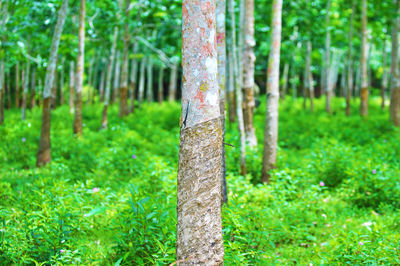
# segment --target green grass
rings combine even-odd
[[[20,112],[16,110],[6,111],[6,123],[0,128],[0,265],[22,264],[153,265],[169,264],[175,262],[176,218],[176,182],[179,145],[179,123],[180,105],[172,103],[146,105],[127,118],[119,119],[117,106],[110,107],[109,130],[99,131],[102,105],[84,107],[84,136],[79,140],[72,135],[72,118],[66,105],[52,112],[52,164],[42,169],[35,169],[35,161],[40,132],[40,109],[35,109],[28,112],[26,121],[20,121]],[[354,103],[352,117],[344,116],[344,99],[334,99],[332,116],[324,113],[324,99],[317,100],[315,113],[302,109],[302,100],[287,99],[280,108],[278,167],[272,174],[272,185],[260,184],[265,103],[258,108],[255,115],[256,132],[259,143],[257,149],[248,152],[247,159],[249,174],[244,177],[239,175],[239,138],[235,124],[227,126],[227,142],[237,147],[227,147],[229,204],[222,209],[226,265],[339,264],[400,264],[400,135],[400,131],[389,124],[387,111],[379,110],[379,99],[371,99],[370,116],[365,119],[360,118],[358,110],[359,103]]]

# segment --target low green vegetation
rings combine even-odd
[[[118,118],[118,106],[110,108],[109,129],[100,131],[101,108],[100,104],[84,107],[84,135],[79,139],[73,136],[71,127],[73,120],[66,105],[52,111],[52,164],[37,170],[35,162],[40,129],[41,113],[38,108],[28,112],[27,121],[20,121],[20,110],[6,111],[5,125],[0,128],[0,265],[22,264],[143,265],[160,265],[173,263],[175,259],[176,221],[176,183],[179,143],[179,123],[180,105],[173,103],[145,105],[134,114],[122,119]],[[258,150],[248,151],[248,176],[239,176],[239,138],[236,124],[227,125],[227,142],[235,147],[227,146],[229,204],[223,207],[222,214],[226,265],[339,264],[400,264],[400,176],[400,132],[388,123],[388,112],[380,110],[379,99],[371,99],[370,118],[359,118],[358,102],[354,104],[353,115],[349,117],[344,116],[344,99],[334,99],[333,106],[335,111],[331,116],[323,112],[324,99],[317,100],[315,113],[302,109],[302,99],[295,102],[289,99],[281,103],[280,114],[278,168],[273,172],[271,185],[260,184],[264,116],[265,104],[256,109],[255,122],[259,143]]]

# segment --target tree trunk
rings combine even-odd
[[[177,83],[178,67],[178,63],[174,63],[174,64],[171,70],[170,75],[169,92],[169,96],[168,100],[171,101],[175,101],[176,99],[176,91]]]
[[[255,87],[254,76],[255,66],[254,66],[256,58],[253,50],[255,45],[254,32],[254,0],[246,0],[245,15],[245,27],[244,31],[245,36],[244,41],[243,73],[243,85],[244,93],[243,110],[246,141],[250,148],[253,148],[257,146],[257,139],[255,133],[254,123],[253,120],[255,104],[254,93],[254,85]]]
[[[4,75],[5,69],[4,71],[5,66],[4,66],[5,64],[3,60],[1,60],[0,63],[0,124],[1,126],[4,122],[4,84],[5,84],[4,80],[5,74]]]
[[[350,23],[349,37],[348,52],[348,61],[347,80],[346,101],[346,114],[348,117],[351,113],[351,99],[353,91],[353,82],[354,84],[353,77],[354,74],[353,69],[353,58],[352,54],[353,46],[353,30],[354,26],[355,6],[355,2],[356,1],[352,0],[352,11]]]
[[[278,134],[278,122],[279,90],[279,73],[280,57],[281,35],[281,30],[282,0],[273,0],[272,21],[271,30],[272,28],[271,39],[271,48],[269,58],[267,89],[267,106],[264,139],[264,152],[263,157],[262,178],[263,182],[270,183],[270,170],[276,167],[276,158]]]
[[[26,69],[24,74],[23,89],[23,93],[22,108],[21,119],[24,120],[26,119],[26,115],[27,101],[29,90],[29,83],[30,69],[30,65],[29,60],[26,64]]]
[[[232,40],[229,44],[229,54],[228,54],[231,58],[230,62],[232,62],[234,73],[235,80],[234,87],[235,85],[236,107],[236,116],[237,118],[240,137],[240,171],[242,175],[245,175],[247,171],[246,166],[246,152],[245,133],[243,117],[242,98],[242,93],[241,89],[242,85],[242,77],[244,76],[240,75],[239,65],[240,67],[238,56],[240,53],[236,44],[236,27],[235,23],[234,2],[233,0],[228,0],[228,11],[230,16],[231,30],[231,40]]]
[[[20,106],[20,85],[19,66],[19,62],[16,63],[15,74],[15,104],[16,108],[19,108]]]
[[[11,86],[10,71],[5,74],[5,76],[7,81],[6,85],[7,84],[6,88],[7,94],[6,92],[7,96],[7,109],[11,109],[12,105],[12,97],[11,88],[12,88]]]
[[[163,100],[164,86],[163,82],[164,76],[164,71],[165,67],[163,66],[161,66],[159,74],[158,87],[158,100],[159,104],[162,104]]]
[[[139,82],[138,95],[138,99],[139,107],[142,103],[144,98],[145,80],[145,71],[146,61],[146,57],[143,57],[141,61],[140,68],[140,77]]]
[[[327,5],[326,25],[327,29],[326,35],[325,58],[325,81],[324,86],[325,84],[326,100],[326,108],[325,108],[327,113],[331,113],[331,99],[332,93],[331,82],[331,76],[330,49],[331,45],[330,24],[330,14],[331,0],[328,0]]]
[[[361,89],[360,93],[361,103],[361,108],[360,112],[361,116],[367,116],[368,114],[368,84],[367,61],[368,54],[367,41],[367,0],[362,0],[362,43],[361,66]]]
[[[400,126],[400,119],[399,115],[400,107],[400,78],[399,63],[398,65],[399,59],[399,40],[398,36],[400,16],[400,10],[399,5],[400,5],[398,0],[395,1],[396,9],[396,15],[393,21],[392,32],[392,44],[391,67],[391,88],[390,111],[390,116],[391,120],[395,126]]]
[[[74,112],[74,85],[75,81],[74,74],[75,73],[74,66],[74,60],[70,61],[69,76],[69,101],[70,113],[73,114]]]
[[[128,78],[129,80],[128,73],[129,56],[130,36],[129,30],[130,10],[130,0],[125,0],[125,17],[126,21],[124,23],[124,40],[123,57],[123,61],[121,75],[120,98],[120,109],[119,116],[122,117],[127,116],[129,113],[128,102],[127,104],[128,96]]]
[[[383,54],[382,52],[383,58],[383,74],[381,88],[381,109],[384,110],[385,108],[385,103],[386,91],[388,86],[388,82],[387,73],[388,73],[387,68],[387,63],[386,44],[386,40],[384,40],[383,49]]]
[[[61,107],[64,103],[64,76],[65,66],[64,68],[65,63],[65,59],[63,58],[61,65],[62,67],[59,80],[59,93],[60,97],[59,98],[59,103]]]
[[[147,60],[147,92],[146,97],[147,95],[147,101],[151,103],[152,102],[154,101],[153,90],[153,60],[151,55],[150,55]]]
[[[92,57],[90,60],[89,65],[89,69],[87,81],[88,89],[89,89],[88,94],[87,104],[92,102],[94,100],[92,100],[94,93],[94,87],[92,81],[93,72],[95,72],[95,65],[94,67],[95,58]]]
[[[73,128],[73,132],[79,136],[83,135],[82,134],[82,89],[83,83],[84,61],[84,53],[85,31],[85,22],[86,4],[86,0],[81,0],[80,3],[81,4],[80,9],[80,14],[79,18],[80,22],[79,27],[79,44],[77,62],[76,76],[75,83],[75,93],[76,91],[75,100],[75,116]]]
[[[59,10],[57,22],[53,38],[52,43],[49,62],[47,67],[46,74],[45,85],[43,91],[43,105],[42,122],[39,149],[37,157],[37,166],[39,167],[45,165],[50,162],[51,158],[50,148],[50,112],[51,90],[54,85],[54,75],[56,67],[56,63],[60,39],[65,20],[67,14],[68,4],[68,0],[63,0],[60,10]]]
[[[138,60],[137,62],[136,58],[133,58],[131,62],[130,84],[130,89],[129,87],[130,93],[130,101],[131,103],[129,112],[132,113],[134,112],[135,104],[135,97],[137,80],[137,76]],[[138,48],[138,43],[136,42],[134,46],[134,55],[136,56]]]
[[[284,100],[287,92],[288,84],[289,65],[288,63],[285,63],[283,73],[283,84],[280,97],[283,101]]]
[[[31,108],[34,108],[36,105],[36,67],[34,67],[32,68],[31,81],[31,91],[30,104]]]
[[[118,97],[118,93],[120,85],[120,67],[121,69],[120,62],[120,54],[119,50],[117,50],[116,55],[116,62],[114,70],[113,90],[113,93],[111,99],[111,103],[114,103],[115,99]]]
[[[307,90],[308,90],[310,101],[310,109],[312,113],[314,110],[314,101],[313,103],[314,97],[314,92],[313,77],[311,69],[312,61],[311,55],[312,53],[312,46],[311,41],[307,41],[307,48],[306,67],[306,74],[305,79],[307,80],[306,85]]]
[[[227,204],[227,195],[226,172],[225,144],[225,126],[226,114],[225,99],[226,77],[226,28],[225,24],[226,18],[226,0],[216,0],[216,19],[217,42],[218,64],[218,83],[220,103],[220,111],[222,130],[222,135],[223,139],[222,144],[222,174],[221,178],[222,184],[222,188],[221,192],[223,202]]]
[[[229,117],[229,121],[230,123],[234,123],[236,118],[236,107],[234,79],[234,63],[230,60],[232,60],[232,51],[228,51],[230,50],[228,48],[227,55],[227,74],[228,78],[227,87],[227,96],[226,96],[228,103]],[[230,35],[231,34],[227,34],[227,42],[229,47],[232,46],[228,43],[232,42]]]
[[[206,0],[199,2],[183,0],[183,32],[182,51],[183,65],[182,120],[180,139],[180,146],[177,197],[177,245],[176,254],[177,260],[186,265],[223,265],[224,252],[221,219],[221,183],[222,167],[221,163],[222,131],[220,120],[220,113],[217,74],[216,27],[215,0]],[[198,33],[197,29],[201,25],[202,32]]]

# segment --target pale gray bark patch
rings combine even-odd
[[[140,68],[139,80],[138,97],[138,101],[140,105],[142,103],[144,98],[145,80],[145,71],[146,61],[146,57],[143,57],[141,61]]]

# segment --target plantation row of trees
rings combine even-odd
[[[102,129],[108,129],[108,106],[118,101],[120,118],[127,116],[146,100],[153,103],[157,92],[157,101],[162,103],[166,94],[171,102],[176,100],[181,92],[182,107],[179,168],[178,175],[178,221],[177,260],[194,263],[207,262],[222,265],[223,251],[221,220],[221,201],[227,201],[224,169],[225,161],[225,118],[237,123],[240,134],[240,166],[242,174],[246,174],[246,147],[255,148],[257,143],[253,119],[256,95],[265,90],[267,102],[262,173],[264,183],[269,181],[269,172],[275,168],[278,138],[278,111],[279,99],[285,99],[290,87],[293,99],[301,90],[305,109],[308,101],[313,112],[313,97],[325,95],[327,113],[332,113],[331,98],[336,95],[344,97],[348,116],[353,97],[361,97],[360,116],[368,117],[368,98],[377,86],[385,109],[386,95],[390,88],[390,120],[399,127],[400,97],[399,48],[399,1],[346,0],[311,0],[291,1],[273,0],[272,5],[261,4],[255,13],[255,0],[223,0],[183,1],[181,10],[179,1],[110,0],[94,1],[79,0],[17,1],[7,0],[1,2],[0,10],[1,42],[0,65],[0,124],[4,121],[4,108],[21,108],[21,118],[26,119],[28,109],[40,105],[42,109],[42,124],[36,166],[42,167],[51,161],[51,109],[63,104],[68,94],[70,110],[74,115],[73,132],[79,137],[83,136],[83,103],[103,102],[103,112],[98,124]],[[368,10],[377,11],[376,20],[368,20]],[[270,14],[271,25],[265,23],[265,14]],[[169,72],[169,80],[164,74],[167,68]],[[158,79],[152,79],[156,72]]]

